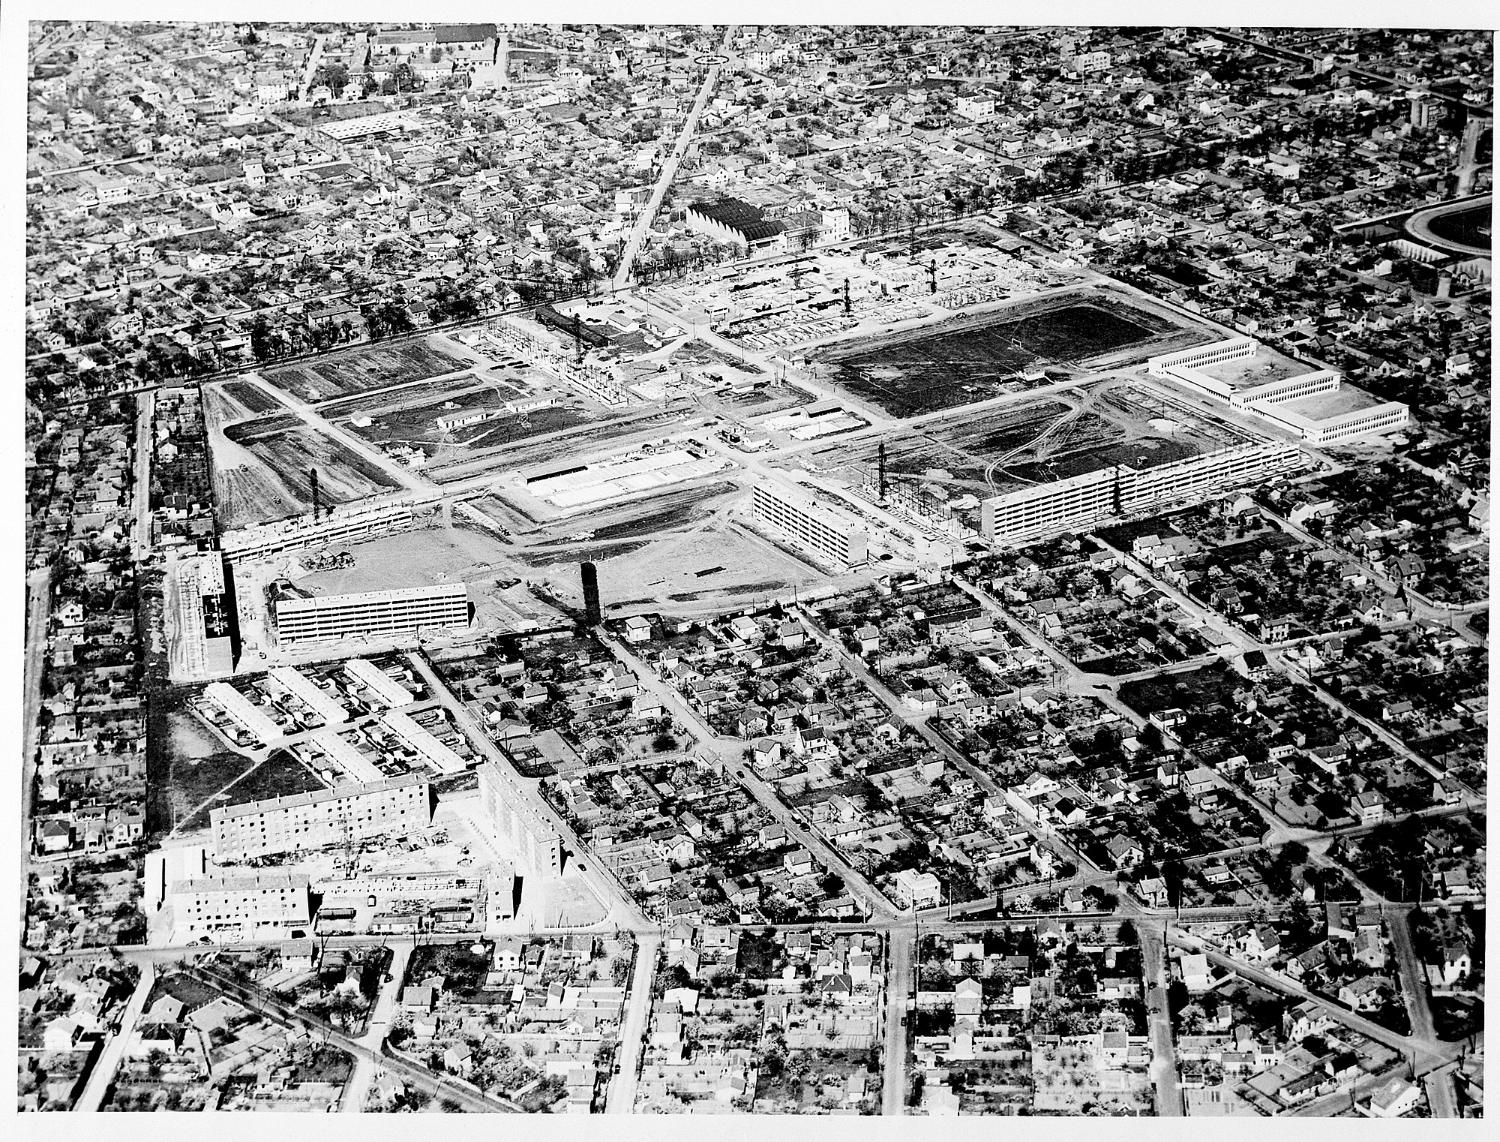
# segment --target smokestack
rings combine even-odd
[[[580,566],[585,615],[585,625],[592,628],[598,626],[602,619],[596,567],[592,562],[584,561]]]
[[[930,262],[928,269],[929,277],[930,294],[935,294],[937,290],[936,273],[937,269],[935,259]]]
[[[316,468],[311,468],[309,472],[311,491],[312,509],[313,521],[316,522],[319,515],[319,487],[318,472]]]
[[[845,277],[843,285],[843,300],[844,312],[846,317],[851,315],[850,281]]]

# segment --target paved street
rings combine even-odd
[[[698,121],[719,80],[723,65],[714,62],[708,68],[694,102],[683,124],[673,148],[664,159],[650,198],[637,217],[629,238],[621,254],[611,286],[615,290],[624,289],[630,282],[632,265],[648,230],[655,219],[663,198],[673,182],[679,165],[695,134]],[[726,27],[720,52],[727,53],[737,30],[734,26]]]
[[[883,1072],[882,1115],[899,1116],[906,1114],[906,1097],[909,1085],[907,1062],[908,1047],[907,998],[916,991],[914,934],[899,930],[890,932],[888,939],[889,962],[887,978],[882,1060]]]
[[[1137,923],[1137,932],[1143,964],[1143,978],[1150,1044],[1152,1052],[1151,1075],[1156,1094],[1156,1108],[1158,1116],[1167,1117],[1182,1116],[1184,1108],[1178,1082],[1174,1040],[1167,994],[1169,979],[1166,960],[1163,931],[1150,923]]]
[[[121,1060],[154,985],[156,974],[155,964],[147,962],[140,965],[140,977],[122,1012],[117,1029],[107,1039],[74,1109],[82,1111],[97,1111],[101,1109]]]
[[[26,582],[25,656],[23,661],[22,734],[20,829],[19,900],[21,931],[25,931],[32,834],[32,803],[40,736],[41,683],[51,607],[50,588],[50,571],[44,568],[30,573]]]
[[[660,933],[644,932],[638,935],[638,945],[627,997],[627,1004],[619,1035],[619,1047],[615,1058],[616,1070],[609,1083],[605,1109],[608,1114],[628,1114],[633,1112],[642,1057],[642,1051],[651,1001],[652,981],[661,945]]]

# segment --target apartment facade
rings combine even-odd
[[[309,878],[305,874],[278,872],[218,873],[174,883],[170,890],[173,920],[179,936],[222,933],[237,935],[248,935],[310,925],[312,914]]]
[[[378,637],[413,634],[420,630],[465,628],[469,621],[469,602],[466,584],[452,583],[362,593],[276,600],[274,607],[277,636],[282,645],[331,640],[358,635]]]
[[[1159,512],[1175,504],[1196,501],[1238,487],[1247,486],[1302,466],[1305,462],[1297,445],[1278,441],[1242,445],[1141,470],[1123,464],[1045,484],[1022,487],[981,502],[981,532],[992,544],[1019,545],[1073,531],[1085,530],[1106,520]]]
[[[216,860],[223,862],[241,861],[258,856],[296,852],[379,835],[421,829],[431,822],[430,783],[419,774],[409,774],[376,782],[340,785],[334,788],[216,808],[210,814]]]
[[[752,490],[752,518],[839,568],[863,564],[867,557],[867,535],[863,524],[847,513],[815,501],[805,494],[758,483]]]

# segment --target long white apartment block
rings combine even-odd
[[[334,508],[314,520],[310,513],[271,523],[252,525],[225,531],[220,538],[224,556],[235,562],[315,545],[357,539],[395,528],[410,526],[418,511],[437,502],[443,493],[435,490],[431,492],[400,492],[385,496],[377,496]]]
[[[1384,402],[1373,406],[1319,419],[1308,417],[1282,404],[1263,404],[1252,410],[1257,417],[1279,424],[1299,434],[1305,442],[1315,447],[1344,443],[1389,431],[1397,431],[1411,424],[1409,406],[1399,402]]]
[[[865,526],[852,514],[816,500],[810,495],[761,481],[752,488],[752,518],[839,568],[865,563],[867,556],[867,532]]]
[[[431,819],[430,785],[420,774],[411,774],[367,783],[350,783],[327,789],[216,808],[210,813],[216,861],[244,861],[253,857],[303,851],[390,833],[402,833],[427,826]]]
[[[1289,442],[1274,441],[1239,445],[1145,469],[1119,465],[1049,483],[1027,486],[984,500],[981,505],[981,532],[991,543],[1017,545],[1090,528],[1110,519],[1149,514],[1259,482],[1306,465],[1299,446]]]
[[[464,760],[408,715],[400,711],[392,710],[383,716],[382,721],[389,729],[442,774],[461,772],[465,767]]]
[[[1174,376],[1179,372],[1187,372],[1226,361],[1253,357],[1259,345],[1254,339],[1247,336],[1237,336],[1206,345],[1151,357],[1147,362],[1148,370],[1156,376]],[[1227,399],[1229,390],[1227,385],[1214,394]]]
[[[277,599],[274,605],[277,638],[283,645],[332,640],[360,635],[373,637],[410,635],[422,630],[465,628],[469,621],[469,599],[466,585],[460,582],[340,595]]]
[[[249,934],[311,924],[310,878],[303,874],[280,872],[225,872],[173,883],[168,890],[174,924],[179,936],[221,932]]]
[[[537,795],[522,788],[507,769],[495,761],[487,760],[478,766],[478,786],[482,811],[497,835],[514,846],[523,868],[536,874],[559,875],[562,869],[562,839],[558,831],[532,800]]]
[[[234,721],[264,744],[283,737],[285,731],[262,710],[226,681],[213,682],[205,688],[204,696],[221,707]]]
[[[368,661],[356,658],[346,662],[344,668],[347,674],[366,688],[372,694],[388,707],[397,707],[407,705],[416,700],[414,695],[401,683]]]
[[[348,720],[350,714],[344,705],[293,667],[283,666],[271,669],[269,676],[317,713],[324,723],[330,725],[342,724]]]

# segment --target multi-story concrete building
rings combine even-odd
[[[342,595],[279,599],[273,604],[277,636],[282,645],[331,640],[357,635],[380,637],[413,634],[421,630],[464,628],[470,619],[467,587],[462,582]]]
[[[384,834],[405,832],[425,827],[431,820],[430,786],[420,775],[410,774],[390,779],[215,808],[210,815],[216,859],[221,862],[241,861],[257,856],[295,852]]]
[[[312,912],[309,878],[303,874],[272,872],[223,872],[173,883],[169,891],[173,922],[178,936],[222,933],[237,936],[277,933],[311,924]]]
[[[441,491],[403,492],[371,497],[352,504],[341,505],[334,511],[324,513],[315,518],[309,513],[272,523],[252,525],[227,531],[220,538],[224,556],[234,562],[319,545],[351,540],[409,527],[415,523],[419,510],[431,507],[441,498]]]
[[[813,499],[810,495],[760,482],[752,490],[752,517],[840,569],[865,562],[867,555],[867,533],[864,525],[853,515]]]
[[[207,676],[230,675],[234,670],[235,609],[227,593],[222,553],[213,550],[185,558],[177,570],[177,584],[186,619],[184,635],[201,648],[200,670]]]
[[[1297,445],[1284,442],[1267,442],[1237,446],[1141,470],[1123,464],[1045,484],[1026,486],[986,500],[981,505],[981,533],[992,543],[1016,545],[1092,527],[1108,519],[1153,514],[1177,504],[1200,500],[1229,489],[1250,485],[1302,466],[1305,462]]]
[[[1151,372],[1228,404],[1234,410],[1252,415],[1292,432],[1312,446],[1335,444],[1398,429],[1410,423],[1409,408],[1397,402],[1373,402],[1356,388],[1344,389],[1342,373],[1326,367],[1258,381],[1242,378],[1237,381],[1209,374],[1208,369],[1232,361],[1252,359],[1261,349],[1253,338],[1238,336],[1218,342],[1151,358],[1147,365]]]
[[[497,834],[515,847],[523,867],[535,873],[556,876],[562,872],[562,844],[560,835],[526,792],[502,766],[492,761],[486,761],[478,767],[478,785],[482,810]]]

